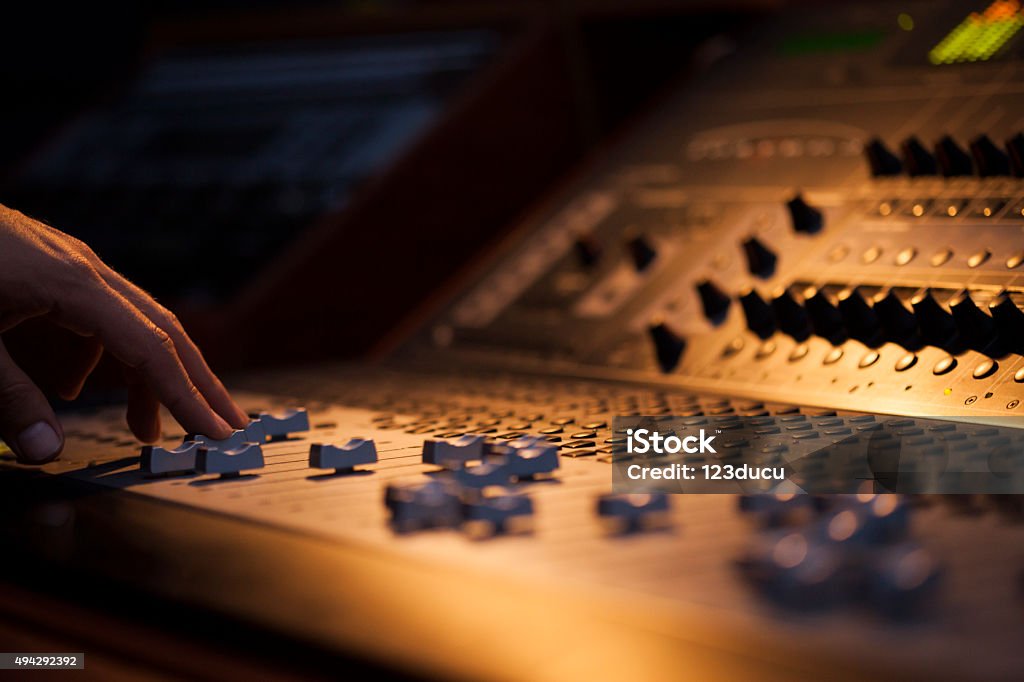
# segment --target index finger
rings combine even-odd
[[[127,366],[136,370],[186,431],[204,434],[214,438],[227,438],[233,430],[230,425],[215,412],[192,381],[180,359],[173,338],[97,274],[94,281],[78,287],[55,304],[51,314],[55,320],[96,335],[110,353]]]

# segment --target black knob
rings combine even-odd
[[[950,299],[948,304],[960,335],[971,348],[980,352],[997,353],[995,346],[997,341],[995,320],[977,306],[967,291],[963,290]]]
[[[938,175],[938,164],[935,158],[924,146],[917,137],[912,136],[901,144],[901,151],[908,174],[912,177]]]
[[[799,193],[791,199],[786,204],[790,214],[793,228],[796,232],[808,234],[814,234],[818,232],[822,229],[824,223],[822,212],[808,204]]]
[[[943,176],[948,177],[972,175],[972,164],[970,156],[948,135],[940,139],[935,146],[935,151]]]
[[[657,253],[655,249],[644,235],[637,235],[627,241],[627,248],[633,261],[634,266],[638,272],[644,272],[657,257]]]
[[[841,314],[833,301],[824,290],[811,288],[805,292],[805,306],[815,334],[830,341],[837,346],[846,340],[848,336]]]
[[[593,235],[585,234],[577,237],[574,243],[574,250],[578,261],[583,267],[588,269],[593,267],[597,263],[600,258],[602,251],[600,243],[595,239]]]
[[[746,320],[748,329],[762,339],[767,339],[775,333],[776,329],[775,317],[771,306],[759,295],[757,291],[751,288],[746,290],[738,297]]]
[[[785,333],[798,341],[804,341],[811,335],[812,329],[810,319],[807,312],[801,304],[788,289],[781,289],[772,300],[772,307],[780,329]]]
[[[1000,148],[995,145],[987,135],[982,134],[970,142],[970,149],[979,176],[985,177],[1010,175],[1010,166],[1008,157]]]
[[[952,351],[957,350],[958,332],[956,325],[951,313],[946,310],[935,298],[931,290],[927,289],[911,298],[911,302],[924,343]]]
[[[774,252],[763,244],[760,240],[753,236],[750,236],[742,243],[742,247],[747,260],[748,269],[751,274],[762,278],[768,278],[773,275],[776,267],[777,257]]]
[[[1017,177],[1024,177],[1024,134],[1019,133],[1007,140],[1005,145],[1007,149],[1008,155],[1012,170],[1013,175]]]
[[[870,347],[878,347],[883,341],[881,325],[878,316],[857,287],[842,290],[838,295],[838,308],[847,330],[852,337]]]
[[[902,165],[899,158],[889,150],[879,138],[873,138],[865,147],[864,151],[869,164],[871,175],[875,177],[900,175],[902,169]]]
[[[668,373],[676,368],[686,347],[686,340],[674,331],[664,321],[655,321],[650,325],[648,330],[654,345],[657,362],[662,372]]]
[[[1005,290],[989,303],[989,310],[995,323],[1000,338],[1004,340],[1011,350],[1024,355],[1024,314]]]
[[[913,313],[906,306],[893,289],[889,289],[876,295],[873,302],[873,310],[877,315],[883,330],[887,338],[909,350],[917,350],[922,346],[916,320]]]
[[[731,303],[731,299],[711,280],[706,279],[699,282],[696,286],[706,318],[716,324],[720,323],[724,319],[729,307]]]

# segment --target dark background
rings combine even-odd
[[[86,240],[107,260],[176,311],[219,370],[362,356],[379,348],[442,288],[456,286],[462,270],[614,137],[616,133],[641,118],[667,84],[700,72],[700,47],[715,37],[737,35],[775,4],[770,2],[686,2],[603,0],[435,2],[407,0],[403,2],[200,2],[104,3],[70,7],[45,1],[5,12],[0,64],[5,106],[0,107],[0,200]],[[84,114],[116,106],[146,66],[172,48],[311,38],[318,40],[475,28],[497,31],[504,38],[494,59],[450,93],[451,104],[398,160],[369,174],[343,209],[266,222],[259,200],[277,188],[259,187],[235,200],[235,222],[252,231],[276,230],[270,253],[232,278],[233,288],[187,297],[167,284],[189,275],[189,261],[225,264],[238,234],[222,230],[225,217],[204,224],[201,206],[186,209],[176,197],[115,193],[90,196],[88,216],[68,195],[92,190],[26,188],[25,166],[65,126]],[[153,238],[173,239],[177,229],[189,250],[164,263],[152,262]],[[176,203],[174,217],[156,215]]]

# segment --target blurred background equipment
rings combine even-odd
[[[695,43],[724,21],[722,12],[652,19],[642,8],[607,18],[585,6],[514,3],[311,6],[297,10],[269,5],[242,13],[221,8],[199,16],[157,13],[142,50],[121,49],[132,68],[85,74],[77,84],[82,111],[41,132],[38,120],[28,127],[42,142],[26,146],[23,117],[13,117],[1,137],[15,139],[0,199],[85,240],[110,263],[177,311],[218,366],[273,364],[300,352],[306,359],[362,354],[509,224],[570,165],[646,101],[665,79],[685,72]],[[32,46],[15,45],[7,67],[25,92],[27,109],[35,96],[44,120],[51,115],[45,81],[69,77],[61,71],[27,78],[17,57]],[[630,69],[657,59],[660,65],[638,79]],[[614,47],[607,36],[611,22],[618,26]],[[264,331],[255,339],[247,330],[258,324]],[[374,296],[347,295],[371,287]]]

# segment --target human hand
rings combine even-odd
[[[211,370],[174,315],[135,285],[111,269],[83,242],[0,204],[0,335],[19,326],[42,335],[32,350],[54,353],[43,362],[47,382],[61,399],[74,400],[105,350],[123,365],[130,390],[126,418],[131,431],[144,443],[158,440],[160,433],[159,405],[163,403],[185,430],[223,439],[250,421]],[[23,463],[44,463],[58,456],[63,447],[63,430],[36,380],[14,361],[0,337],[0,435]]]

